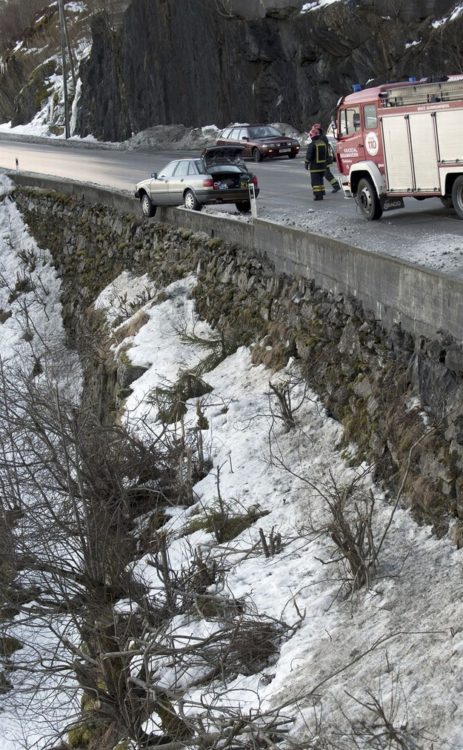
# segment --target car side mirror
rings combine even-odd
[[[156,172],[152,172],[154,173],[151,173],[151,178],[153,179],[157,179],[157,175],[158,176]]]
[[[282,134],[282,136],[286,136],[286,132],[283,131]]]
[[[249,141],[249,137],[247,136],[243,136],[242,140],[245,141]]]

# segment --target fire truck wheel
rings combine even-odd
[[[356,193],[357,202],[364,217],[368,220],[377,220],[381,218],[382,212],[382,207],[375,188],[370,179],[366,178],[361,178],[358,184],[357,195]]]
[[[452,199],[454,208],[459,218],[463,220],[463,175],[458,176],[453,184],[452,191]]]

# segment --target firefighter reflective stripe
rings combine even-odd
[[[322,140],[316,140],[315,143],[315,164],[321,164],[326,165],[327,161],[327,148],[326,143]]]
[[[323,196],[325,194],[324,185],[324,178],[323,176],[324,170],[314,170],[310,169],[311,180],[311,184],[314,196],[319,195]]]

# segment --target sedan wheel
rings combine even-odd
[[[195,194],[191,190],[187,190],[184,195],[184,207],[190,210],[201,210],[201,204],[197,200]]]
[[[254,148],[252,152],[252,156],[255,162],[259,162],[262,161],[263,157],[263,156],[259,149],[258,148]]]
[[[152,203],[149,197],[145,192],[141,197],[141,207],[143,215],[147,217],[151,217],[155,215],[156,207]]]

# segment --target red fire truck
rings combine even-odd
[[[376,87],[357,90],[339,100],[336,113],[337,163],[340,174],[339,180],[346,197],[354,197],[366,219],[378,220],[384,211],[402,207],[404,197],[412,197],[419,200],[438,196],[446,207],[454,208],[459,218],[463,219],[463,75],[434,79],[411,80],[404,82],[387,84]]]

